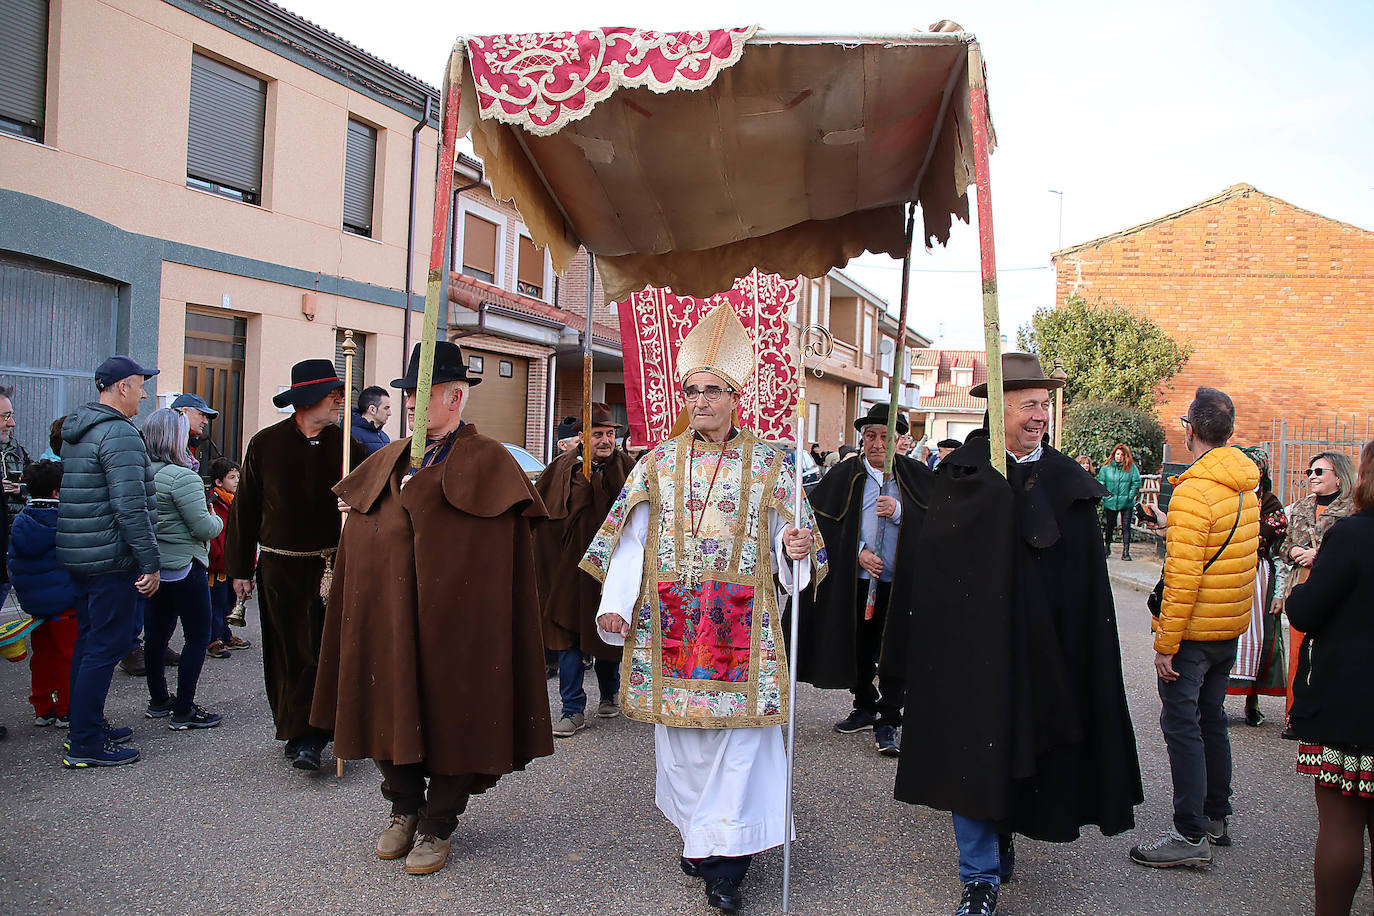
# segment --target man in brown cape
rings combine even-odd
[[[541,473],[536,488],[549,513],[549,520],[535,528],[535,552],[545,648],[557,654],[561,712],[553,727],[554,737],[569,738],[586,725],[583,656],[592,656],[600,693],[597,716],[610,719],[620,715],[618,698],[622,649],[601,640],[594,620],[601,597],[597,581],[579,569],[578,564],[620,492],[635,462],[615,445],[619,426],[606,403],[593,403],[590,433],[582,432],[580,420],[575,426],[583,442],[559,455]],[[591,452],[591,474],[589,480],[583,469],[583,452]]]
[[[343,383],[329,359],[309,359],[292,366],[292,386],[272,398],[277,407],[294,406],[293,415],[256,433],[249,442],[227,528],[224,549],[225,570],[239,598],[245,601],[253,593],[255,571],[262,628],[264,676],[278,740],[285,740],[285,753],[297,769],[318,771],[322,750],[329,740],[329,731],[312,728],[309,719],[325,607],[320,592],[322,576],[339,540],[339,512],[331,488],[341,479],[344,435],[336,423],[343,400]],[[353,462],[360,462],[366,453],[352,442]]]
[[[316,727],[333,730],[339,759],[373,758],[383,775],[381,794],[392,803],[390,821],[378,840],[377,855],[385,860],[406,857],[406,872],[423,875],[443,868],[450,850],[450,836],[471,795],[487,791],[503,776],[553,751],[543,666],[530,527],[546,510],[522,471],[504,447],[460,419],[477,379],[469,379],[460,347],[442,340],[436,344],[423,466],[412,474],[409,437],[378,450],[334,489],[349,511],[335,567],[311,718]],[[411,354],[407,375],[391,384],[404,391],[412,424],[420,354],[418,344]]]

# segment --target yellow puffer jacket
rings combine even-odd
[[[1258,499],[1255,490],[1259,480],[1258,467],[1242,452],[1233,446],[1210,449],[1179,476],[1170,479],[1176,486],[1169,503],[1162,611],[1155,624],[1155,650],[1163,655],[1177,654],[1181,640],[1220,641],[1240,636],[1249,626],[1255,582],[1260,531]],[[1235,523],[1235,533],[1219,557],[1204,573],[1203,566],[1220,551]]]

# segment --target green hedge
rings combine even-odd
[[[1108,459],[1110,451],[1120,442],[1129,446],[1142,474],[1157,473],[1161,467],[1165,435],[1163,428],[1155,415],[1123,404],[1106,401],[1080,401],[1067,408],[1062,439],[1063,450],[1068,456],[1088,455],[1098,468]]]

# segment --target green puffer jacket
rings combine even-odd
[[[161,564],[155,536],[156,508],[154,478],[141,436],[130,420],[113,408],[94,401],[80,407],[65,420],[63,428],[63,474],[57,526],[57,560],[72,573],[89,576],[121,572],[147,574],[159,571]]]
[[[220,534],[223,524],[219,516],[209,510],[204,485],[199,475],[190,468],[163,462],[154,462],[152,466],[156,487],[157,515],[156,536],[163,570],[181,569],[197,559],[208,568],[208,542]]]
[[[1103,507],[1108,511],[1118,511],[1131,508],[1135,503],[1141,488],[1141,475],[1135,464],[1127,471],[1114,461],[1100,468],[1097,476],[1098,480],[1109,492],[1103,501]]]

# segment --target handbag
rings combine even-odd
[[[1158,618],[1162,611],[1162,602],[1165,583],[1164,577],[1162,574],[1145,602],[1153,617]],[[1218,551],[1205,563],[1202,572],[1205,573],[1220,557],[1231,541],[1237,529],[1240,515],[1243,508],[1244,493],[1239,493],[1240,500],[1232,529]]]

